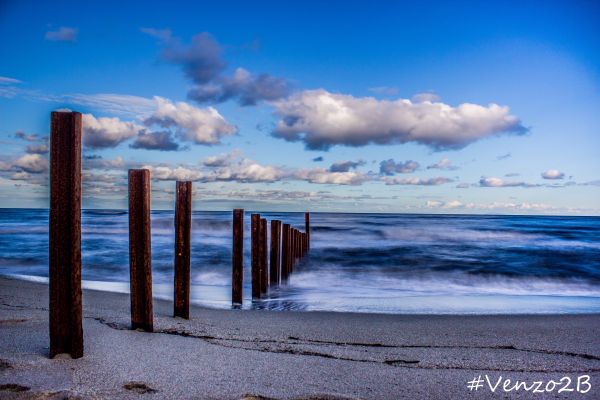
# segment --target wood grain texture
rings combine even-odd
[[[290,224],[283,224],[282,227],[281,255],[281,281],[283,282],[287,281],[289,273],[289,267],[290,243],[289,239],[290,235]]]
[[[174,272],[174,316],[189,319],[190,291],[191,224],[192,222],[192,182],[188,181],[177,181],[176,186],[175,227]]]
[[[280,275],[280,253],[281,231],[281,221],[277,220],[271,220],[270,261],[270,284],[275,286],[279,285]]]
[[[51,112],[50,164],[50,204],[49,227],[49,317],[50,357],[63,353],[68,353],[74,358],[83,357],[82,301],[81,282],[81,163],[82,115],[77,112]]]
[[[307,250],[310,249],[310,214],[309,212],[305,212],[305,223],[306,243],[306,248]]]
[[[267,228],[267,220],[263,218],[260,221],[260,239],[259,243],[260,265],[260,276],[261,294],[267,292],[269,284],[268,279],[268,255]]]
[[[130,258],[130,286],[131,308],[131,321],[132,329],[141,329],[149,332],[153,331],[151,255],[151,226],[150,185],[150,171],[146,169],[131,169],[128,174],[129,182],[129,236]]]
[[[243,294],[242,290],[243,286],[243,251],[244,231],[243,227],[244,211],[243,209],[234,209],[233,214],[233,237],[232,260],[232,303],[241,305],[243,301]]]
[[[251,214],[251,266],[252,288],[252,298],[260,298],[261,291],[260,278],[260,254],[259,250],[260,232],[260,214]]]

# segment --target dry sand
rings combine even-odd
[[[314,312],[292,312],[217,310],[193,307],[190,321],[171,318],[171,302],[154,300],[155,334],[129,330],[129,295],[84,290],[85,357],[77,360],[48,359],[48,287],[42,284],[0,278],[0,398],[28,399],[33,398],[231,399],[254,398],[292,399],[452,399],[475,398],[600,398],[600,315],[514,316],[420,316]],[[486,387],[469,392],[466,381],[486,374],[495,382],[500,377],[529,382],[555,380],[568,376],[576,380],[578,375],[589,375],[592,388],[584,397],[576,392],[533,394],[529,392],[493,393]]]

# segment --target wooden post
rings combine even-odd
[[[243,286],[243,230],[244,209],[234,209],[233,214],[233,238],[232,261],[232,304],[242,304],[243,300],[243,294],[242,290]]]
[[[82,115],[77,112],[51,112],[50,165],[50,204],[49,227],[49,309],[50,357],[63,353],[70,354],[72,358],[79,358],[83,356],[82,302],[81,287],[81,159]]]
[[[287,281],[289,273],[289,240],[290,224],[283,224],[282,234],[281,253],[281,281]]]
[[[174,278],[174,317],[179,317],[189,319],[190,289],[190,255],[192,204],[192,181],[176,181],[176,188],[175,227],[175,254],[174,267],[175,271]]]
[[[270,283],[275,286],[279,284],[280,276],[280,253],[281,231],[281,221],[277,220],[271,220],[271,238],[270,261]]]
[[[268,281],[269,277],[268,268],[268,259],[267,224],[267,220],[263,218],[260,221],[260,251],[259,251],[261,259],[260,260],[260,271],[261,293],[266,293],[268,288]]]
[[[142,329],[149,332],[153,332],[151,256],[151,222],[150,215],[151,211],[150,194],[150,171],[146,169],[130,169],[129,174],[129,231],[130,265],[131,317],[132,329]]]
[[[306,249],[309,250],[310,248],[310,214],[309,212],[305,212],[305,224],[306,244]]]
[[[259,247],[260,237],[260,214],[251,214],[251,258],[252,256],[251,265],[252,287],[252,298],[260,298],[261,291],[260,280],[260,251]]]

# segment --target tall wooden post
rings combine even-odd
[[[310,214],[309,212],[305,212],[305,224],[306,244],[306,249],[309,250],[310,248]]]
[[[282,232],[281,255],[281,280],[286,281],[288,277],[289,273],[289,240],[290,224],[283,224]]]
[[[259,247],[260,237],[260,214],[251,214],[251,259],[252,293],[252,298],[260,298],[261,291],[260,280],[260,251]]]
[[[174,278],[174,316],[189,319],[190,289],[190,260],[191,252],[190,248],[191,238],[192,196],[192,181],[177,181],[176,186],[175,229],[175,254],[174,267],[175,271]]]
[[[243,300],[243,295],[242,291],[243,285],[243,227],[244,209],[234,209],[233,214],[233,238],[232,261],[232,304],[242,304]]]
[[[278,285],[280,278],[280,253],[281,231],[281,221],[277,220],[271,220],[271,238],[270,261],[270,281],[271,285]]]
[[[142,329],[149,332],[153,332],[152,293],[151,254],[151,222],[150,215],[151,211],[150,194],[150,171],[146,169],[131,169],[129,173],[129,236],[130,260],[131,317],[132,329]]]
[[[266,293],[268,288],[268,259],[267,224],[267,220],[263,218],[260,221],[260,259],[260,273],[261,289],[261,293]]]
[[[81,159],[82,115],[77,112],[51,112],[50,164],[50,204],[49,227],[49,285],[50,289],[49,306],[50,357],[63,353],[70,354],[72,358],[79,358],[83,356],[82,302],[81,287]]]

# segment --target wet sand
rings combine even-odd
[[[85,357],[77,360],[48,358],[48,287],[43,284],[0,278],[0,398],[29,399],[33,398],[232,399],[252,398],[293,399],[383,399],[542,398],[584,398],[577,391],[558,393],[559,385],[551,393],[535,394],[521,390],[504,393],[500,387],[493,394],[487,386],[469,392],[467,381],[487,374],[494,385],[500,377],[529,382],[556,380],[568,375],[575,383],[579,375],[589,375],[592,388],[584,397],[600,399],[600,315],[443,316],[237,310],[220,310],[192,307],[190,321],[171,318],[172,303],[154,300],[155,334],[129,330],[129,295],[84,290]]]

